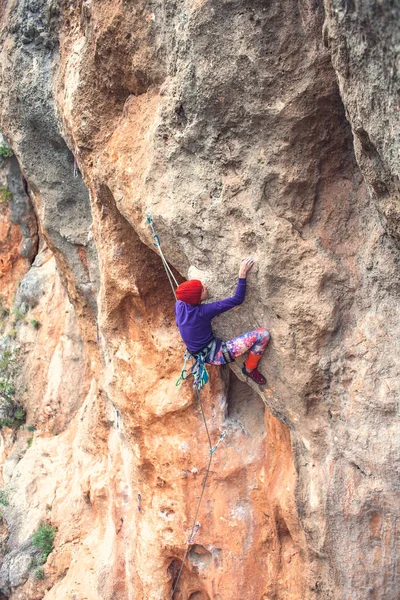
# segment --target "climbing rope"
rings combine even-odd
[[[174,282],[176,287],[179,285],[162,251],[160,239],[158,235],[155,230],[153,220],[150,213],[147,213],[146,216],[147,222],[151,230],[153,239],[154,240],[153,245],[157,248],[170,283],[175,299],[177,299],[175,293]]]
[[[179,378],[176,384],[178,386],[191,375],[193,376],[193,385],[196,389],[197,397],[200,408],[207,436],[209,448],[209,459],[198,502],[190,534],[185,552],[180,569],[171,593],[170,600],[172,600],[178,585],[188,553],[196,535],[200,528],[200,524],[197,519],[210,471],[213,456],[221,442],[227,434],[227,430],[221,433],[216,444],[213,447],[201,399],[201,391],[210,379],[205,364],[205,360],[209,350],[207,348],[194,356],[188,350],[184,355],[184,364]],[[176,300],[174,284],[178,287],[178,283],[162,252],[160,239],[155,229],[151,215],[147,212],[146,219],[152,233],[154,246],[158,249],[159,254],[161,258],[173,292]],[[195,361],[189,371],[186,367],[187,363],[191,357]],[[141,496],[139,492],[138,497],[138,511],[141,512]]]
[[[209,432],[201,399],[200,391],[196,386],[197,397],[200,407],[205,428],[207,435],[209,447],[209,459],[205,476],[203,482],[200,495],[197,506],[190,535],[187,542],[187,545],[180,569],[171,593],[170,600],[173,600],[174,595],[177,588],[190,547],[194,540],[196,534],[200,528],[200,524],[197,520],[206,485],[210,470],[213,456],[219,444],[228,432],[226,431],[219,436],[219,439],[216,445],[212,447],[211,438]]]

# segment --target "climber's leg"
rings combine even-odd
[[[269,343],[270,337],[268,330],[264,329],[258,329],[253,331],[243,334],[231,340],[226,342],[226,344],[233,358],[235,358],[243,354],[248,350],[250,350],[250,355],[258,356],[257,363]]]
[[[266,381],[257,368],[258,363],[270,339],[270,335],[267,329],[257,329],[246,333],[226,342],[226,345],[232,357],[236,358],[241,355],[250,350],[249,354],[245,362],[244,374],[250,377],[260,385],[264,385]],[[219,365],[225,364],[226,362],[221,350],[219,350],[210,364]]]

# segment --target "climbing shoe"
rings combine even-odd
[[[243,374],[251,379],[256,383],[259,385],[265,385],[267,382],[266,378],[262,375],[258,369],[259,368],[256,368],[251,371],[247,371],[245,365],[243,365],[242,370]]]

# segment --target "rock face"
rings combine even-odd
[[[20,284],[15,302],[28,306],[27,317],[10,337],[10,323],[4,326],[5,347],[19,348],[17,381],[33,435],[24,428],[2,428],[2,477],[10,501],[3,509],[3,562],[0,571],[0,592],[8,599],[170,599],[175,586],[174,600],[397,599],[398,505],[399,282],[398,217],[398,13],[393,3],[313,2],[135,2],[21,2],[2,5],[0,124],[15,153],[34,204],[43,248]],[[201,397],[213,445],[224,434],[212,461],[195,537],[188,542],[209,458],[207,438],[199,406],[188,382],[176,388],[183,348],[174,324],[173,295],[145,219],[150,211],[166,257],[180,282],[193,273],[206,281],[215,299],[232,293],[241,256],[255,253],[258,267],[249,277],[246,303],[215,321],[215,333],[226,339],[255,327],[268,327],[273,337],[261,366],[269,381],[265,390],[242,381],[239,367],[210,368],[211,380]],[[44,568],[44,579],[36,581],[30,565],[32,534],[42,520],[57,528],[54,548]],[[187,558],[177,581],[186,549]]]
[[[370,0],[359,4],[332,0],[325,2],[327,16],[325,24],[324,36],[325,42],[331,52],[333,65],[337,74],[341,95],[344,101],[354,137],[354,147],[356,156],[366,182],[379,210],[383,217],[385,226],[398,243],[400,231],[399,206],[400,193],[399,176],[400,114],[399,95],[400,90],[399,55],[400,33],[398,25],[400,14],[400,7],[397,2],[386,1],[376,3]]]
[[[17,160],[11,156],[0,156],[0,272],[2,308],[7,310],[11,305],[21,279],[28,269],[37,251],[38,240],[37,223],[30,199],[25,189],[25,183],[20,171]],[[0,135],[0,144],[3,149],[8,148]]]

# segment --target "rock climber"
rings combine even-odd
[[[243,334],[231,340],[224,342],[214,336],[211,325],[211,320],[215,317],[244,302],[246,291],[246,280],[247,274],[255,263],[253,257],[246,257],[241,262],[239,272],[239,278],[235,294],[231,297],[206,304],[201,303],[209,298],[207,287],[196,279],[187,281],[178,286],[176,290],[177,301],[175,305],[176,322],[182,338],[191,354],[196,358],[201,352],[206,362],[211,365],[222,365],[232,362],[239,356],[250,350],[242,369],[244,374],[260,385],[266,384],[266,380],[257,367],[258,363],[270,340],[270,335],[267,329],[258,329]]]

